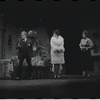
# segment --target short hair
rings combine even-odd
[[[57,29],[53,31],[53,35],[55,32],[55,34],[60,35],[60,30]]]
[[[27,36],[27,32],[26,31],[22,31],[21,34],[23,34]]]
[[[85,30],[81,33],[84,34],[87,36],[88,36],[89,32],[86,30]]]

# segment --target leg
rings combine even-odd
[[[61,74],[63,68],[61,63],[60,65],[59,74]]]
[[[88,67],[88,76],[86,77],[90,77],[91,76],[92,68],[92,60],[91,53],[89,53],[89,58],[88,56],[89,61],[88,64],[89,62]]]
[[[59,77],[60,65],[61,64],[55,64],[54,69],[54,77],[57,78]]]
[[[32,67],[31,62],[31,58],[27,57],[26,59],[28,66],[28,74],[30,78],[32,75]]]
[[[60,78],[60,76],[62,68],[61,64],[57,64],[56,67],[57,65],[57,78]]]
[[[63,70],[62,64],[58,64],[60,65],[58,66],[59,68],[58,70],[59,74],[58,72],[58,77],[59,79],[62,72],[62,68]]]
[[[20,58],[22,59],[19,59],[19,65],[17,71],[17,77],[21,78],[22,70],[22,66],[24,58]]]
[[[86,61],[85,60],[86,64],[85,67],[86,65],[86,77],[89,77],[90,75],[89,70],[90,72],[91,66],[91,55],[90,51],[87,51],[86,54],[86,59],[85,57]]]
[[[87,62],[86,57],[87,56],[85,51],[83,51],[81,57],[81,62],[82,66],[81,64],[82,70],[82,76],[85,77],[86,77],[87,69],[87,65],[86,60]]]
[[[54,64],[52,64],[52,68],[51,69],[53,73],[54,71]]]
[[[54,78],[56,78],[56,64],[53,64],[52,69],[52,70],[54,74]]]
[[[54,66],[56,65],[52,64],[51,69],[52,75],[54,78]]]

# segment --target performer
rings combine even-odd
[[[37,49],[37,47],[39,43],[37,36],[37,32],[33,30],[30,30],[28,33],[28,37],[32,42],[32,48],[34,52],[33,52],[34,54]],[[34,55],[35,54],[31,55],[34,56]]]
[[[38,55],[41,50],[46,50],[46,48],[40,45],[38,37],[37,32],[33,30],[30,30],[28,33],[28,37],[32,42],[32,50],[33,48],[32,56],[34,57]]]
[[[21,40],[20,38],[17,44],[17,48],[19,51],[18,52],[19,64],[17,72],[17,76],[20,80],[21,79],[22,67],[22,65],[25,58],[28,65],[28,76],[31,77],[32,70],[31,61],[32,45],[32,41],[31,40],[27,38],[27,32],[23,31],[21,33]]]
[[[50,41],[51,49],[51,58],[52,70],[54,73],[54,78],[60,78],[60,76],[62,68],[62,64],[66,63],[65,62],[64,55],[65,48],[64,47],[64,40],[62,36],[60,35],[60,31],[58,30],[54,30],[53,32],[53,36],[52,36]]]
[[[85,29],[82,34],[82,38],[79,45],[81,50],[81,59],[82,63],[81,61],[82,67],[82,73],[83,77],[87,77],[85,76],[89,77],[90,75],[92,63],[91,65],[91,50],[93,46],[93,44],[90,38],[87,37],[88,33],[87,29],[86,31]]]

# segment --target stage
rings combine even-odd
[[[59,79],[42,79],[26,80],[0,80],[0,98],[30,98],[34,99],[39,98],[37,99],[44,98],[51,98],[49,99],[58,98],[56,99],[63,98],[100,98],[100,78],[98,77],[99,78],[94,77],[88,78],[83,78],[80,76],[66,76]]]

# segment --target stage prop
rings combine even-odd
[[[53,74],[51,70],[53,68],[51,68],[52,66],[50,60],[51,62],[50,57],[50,55],[46,47],[42,47],[44,46],[40,45],[39,40],[37,34],[35,30],[32,30],[28,32],[28,38],[31,39],[33,44],[32,43],[33,51],[31,61],[32,65],[33,79],[41,79],[52,78],[53,76]],[[16,79],[16,75],[17,69],[19,62],[18,56],[12,56],[11,59],[2,58],[0,61],[0,79]],[[28,66],[26,62],[26,60],[24,60],[23,65],[22,77],[23,79],[27,79],[28,78],[27,73],[27,66]],[[64,74],[64,71],[62,71],[62,74]],[[34,49],[35,47],[35,51]]]
[[[93,62],[93,71],[91,75],[93,77],[100,77],[100,30],[95,30],[97,31],[93,31],[92,34],[92,39],[94,44],[94,48],[95,49],[91,50],[91,54]]]
[[[50,60],[47,48],[40,45],[39,40],[37,34],[35,30],[32,30],[28,32],[28,38],[32,40],[33,50],[32,57],[31,61],[33,70],[33,78],[50,78],[50,73],[51,73],[50,69],[51,65],[50,64]],[[19,60],[17,56],[12,56],[12,58],[11,59],[7,59],[2,57],[2,59],[0,61],[0,79],[16,79],[16,73],[19,62]],[[22,76],[23,78],[27,78],[27,65],[26,60],[24,60],[23,65],[23,71]],[[11,43],[11,37],[9,37],[8,45],[10,46],[11,45],[10,41]],[[35,47],[35,51],[34,49]]]
[[[11,78],[11,74],[10,76],[11,72],[13,72],[13,61],[12,63],[11,59],[3,59],[1,60],[0,61],[0,78],[5,78],[3,79]]]

